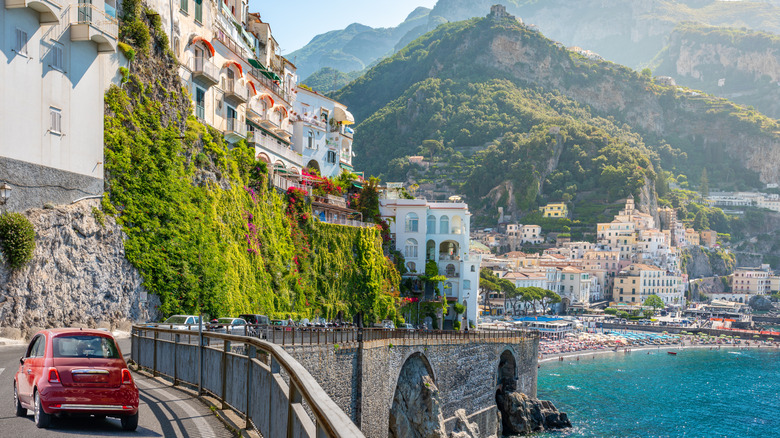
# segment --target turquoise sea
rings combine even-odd
[[[541,363],[538,379],[538,398],[552,400],[559,409],[567,413],[574,427],[568,431],[544,433],[536,436],[558,437],[780,437],[780,350],[763,348],[746,350],[724,349],[720,350],[698,349],[679,350],[676,356],[668,355],[666,350],[642,351],[581,357],[579,361],[568,359],[564,362]]]

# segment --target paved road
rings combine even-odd
[[[135,373],[133,376],[140,391],[140,404],[139,425],[136,432],[126,432],[122,430],[119,420],[110,418],[101,421],[90,417],[74,418],[54,418],[48,430],[36,428],[31,411],[27,417],[16,417],[13,408],[13,377],[19,367],[19,360],[27,346],[0,346],[0,436],[49,437],[65,436],[94,437],[120,436],[163,437],[180,437],[227,438],[233,436],[206,406],[185,392],[170,388],[168,385]],[[118,344],[127,359],[130,350],[130,339],[121,339]]]

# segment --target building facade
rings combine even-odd
[[[566,203],[551,203],[539,208],[545,218],[564,218],[568,217],[568,209]]]
[[[0,112],[0,184],[6,183],[13,188],[5,207],[10,212],[42,207],[45,203],[64,204],[83,197],[102,195],[104,183],[103,127],[104,123],[104,94],[110,85],[120,83],[119,67],[127,65],[124,56],[117,52],[118,24],[116,18],[116,1],[109,0],[86,4],[71,0],[42,1],[0,0]]]
[[[415,279],[425,272],[426,262],[431,261],[436,263],[440,275],[446,276],[446,280],[439,285],[439,289],[451,307],[457,302],[466,306],[466,316],[473,324],[478,324],[478,309],[477,305],[481,259],[479,255],[471,254],[469,249],[470,223],[471,214],[466,204],[459,202],[430,202],[423,199],[402,199],[384,200],[380,201],[380,212],[383,219],[389,219],[391,237],[393,236],[395,249],[403,254],[408,272],[404,277]],[[446,319],[454,318],[454,311],[450,310]]]
[[[628,303],[640,305],[651,295],[658,295],[667,306],[680,306],[684,304],[684,282],[682,277],[655,266],[644,264],[635,263],[618,273],[614,283],[613,296],[618,303]]]

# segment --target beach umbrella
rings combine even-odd
[[[766,340],[770,341],[774,341],[774,338],[771,337]]]
[[[757,335],[754,335],[753,338],[758,338],[761,336]]]

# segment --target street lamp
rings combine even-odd
[[[7,201],[10,196],[12,190],[11,186],[4,182],[0,187],[0,205],[4,205]]]

